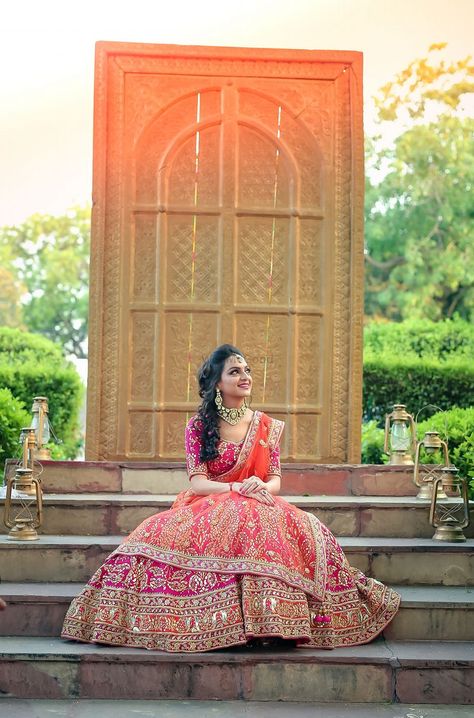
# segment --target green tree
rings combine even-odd
[[[63,346],[65,352],[84,359],[87,334],[90,235],[90,207],[75,207],[61,216],[35,214],[20,225],[0,228],[0,263],[7,274],[0,284],[0,306],[11,306],[13,298],[17,313],[10,311],[9,315],[0,314],[0,319],[5,325],[25,327],[31,332],[40,333]],[[17,298],[20,293],[21,299],[20,312]]]
[[[469,58],[449,64],[443,61],[433,64],[428,57],[414,62],[393,81],[382,88],[376,101],[381,125],[404,121],[404,130],[390,146],[383,146],[380,136],[372,138],[367,142],[368,176],[366,191],[366,313],[370,316],[398,320],[408,317],[427,318],[437,320],[458,315],[466,319],[474,317],[474,200],[474,119],[459,117],[456,113],[465,94],[474,92],[474,68]],[[436,53],[445,46],[439,45],[431,47],[431,54]],[[427,116],[434,117],[437,112],[435,121],[427,122]]]

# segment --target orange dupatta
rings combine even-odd
[[[262,413],[258,428],[257,429],[253,447],[249,456],[243,467],[239,469],[229,477],[229,481],[242,481],[251,476],[255,475],[265,481],[267,477],[270,459],[270,450],[268,441],[271,421],[270,417]]]

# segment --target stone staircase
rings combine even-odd
[[[176,655],[133,649],[78,644],[58,638],[67,605],[104,559],[141,520],[170,506],[176,493],[189,485],[182,464],[118,464],[83,462],[44,462],[45,518],[40,540],[29,543],[13,542],[0,535],[0,593],[8,603],[8,609],[0,614],[0,695],[11,698],[34,699],[227,700],[362,703],[474,703],[474,526],[469,527],[469,540],[463,544],[434,542],[428,520],[428,504],[416,500],[410,472],[400,467],[334,466],[284,466],[283,493],[289,501],[315,514],[338,536],[351,564],[393,586],[402,594],[402,609],[381,637],[369,645],[328,651],[299,648],[293,651],[234,649],[198,654]]]

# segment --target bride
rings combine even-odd
[[[285,424],[247,406],[252,387],[251,370],[240,350],[224,343],[205,360],[198,373],[200,404],[197,414],[188,422],[185,432],[186,455],[190,488],[178,496],[171,509],[146,519],[106,560],[68,609],[61,636],[75,640],[177,652],[193,652],[268,641],[290,642],[325,648],[356,645],[369,642],[384,629],[398,610],[400,598],[396,592],[350,566],[333,534],[314,516],[301,510],[279,497],[281,474],[278,443]]]

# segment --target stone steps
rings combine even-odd
[[[386,638],[399,641],[412,640],[428,640],[461,641],[474,640],[474,589],[461,587],[413,586],[393,586],[402,595],[401,610],[383,633]],[[15,583],[2,583],[1,588],[2,595],[8,604],[8,611],[0,613],[0,636],[47,636],[54,637],[59,635],[67,608],[71,600],[82,589],[83,583],[43,583],[37,584]]]
[[[43,462],[44,522],[38,542],[13,542],[0,533],[0,592],[10,604],[0,615],[0,694],[2,698],[33,699],[74,699],[169,700],[198,701],[212,698],[224,701],[286,701],[281,706],[314,702],[345,704],[448,703],[471,704],[474,692],[474,602],[474,538],[460,544],[432,541],[433,530],[428,523],[428,502],[417,501],[411,467],[369,466],[309,466],[287,465],[283,467],[283,493],[288,501],[316,515],[336,534],[351,564],[399,590],[403,596],[401,610],[379,639],[366,646],[323,651],[301,648],[291,651],[232,649],[202,654],[172,655],[141,650],[78,644],[57,639],[68,604],[101,563],[144,518],[169,508],[177,492],[190,487],[183,464],[115,464],[103,462]],[[467,534],[474,537],[474,524]]]
[[[165,463],[148,463],[138,462],[128,463],[69,461],[42,461],[43,471],[41,476],[44,492],[49,493],[104,493],[175,494],[190,487],[183,462]],[[418,491],[413,482],[413,467],[381,465],[313,465],[283,464],[282,469],[282,494],[288,495],[389,496],[414,496]],[[12,471],[16,462],[10,459],[6,463],[6,474]]]
[[[201,718],[211,716],[222,718],[290,718],[403,718],[447,718],[446,705],[440,704],[407,704],[402,712],[401,704],[372,703],[322,703],[308,702],[304,703],[269,701],[220,701],[217,705],[215,701],[203,700],[162,700],[158,701],[136,700],[97,700],[91,699],[73,700],[57,700],[13,699],[3,698],[1,702],[0,715],[10,718],[46,718],[50,716],[57,718],[128,718],[148,718],[155,716],[161,718]],[[472,706],[449,706],[449,718],[473,718]]]
[[[378,640],[368,645],[326,651],[300,648],[289,651],[241,648],[194,654],[167,654],[160,652],[84,644],[48,638],[0,638],[0,692],[4,698],[158,700],[227,700],[266,701],[378,703],[383,702],[472,704],[474,697],[474,653],[469,642],[410,642]]]
[[[291,503],[315,515],[337,536],[349,536],[423,538],[431,538],[434,530],[429,523],[429,502],[410,497],[326,496],[301,496],[293,495],[282,497]],[[177,495],[165,494],[82,493],[78,494],[44,494],[44,520],[40,531],[44,535],[107,535],[112,534],[127,535],[140,523],[151,515],[170,508]],[[474,536],[474,521],[466,531],[467,536]],[[0,533],[6,533],[7,529],[2,524]],[[0,499],[0,513],[4,501]]]
[[[436,585],[469,586],[474,584],[474,538],[460,544],[435,541],[427,539],[373,537],[341,537],[339,541],[351,564],[361,570],[368,576],[374,576],[385,583],[405,585],[428,584]],[[85,582],[105,559],[120,543],[122,536],[41,536],[35,542],[23,542],[11,541],[3,534],[0,538],[0,552],[1,580],[5,582],[69,582]]]

